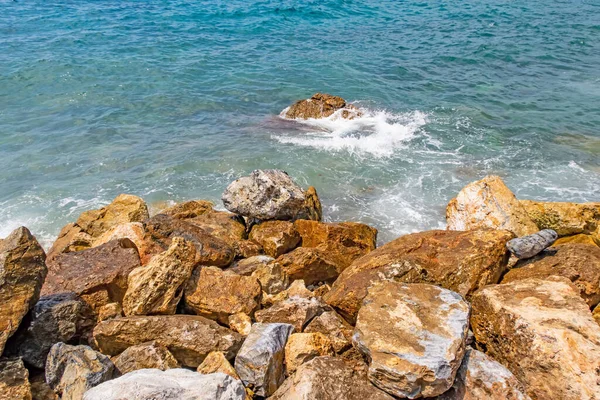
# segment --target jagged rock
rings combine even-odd
[[[379,281],[392,280],[409,283],[432,283],[457,292],[466,298],[478,289],[490,284],[497,284],[506,268],[509,254],[506,248],[506,242],[514,237],[510,232],[499,230],[475,230],[466,232],[448,231],[428,231],[403,236],[385,245],[358,259],[340,275],[324,298],[327,303],[335,308],[346,319],[350,322],[354,320],[369,287]]]
[[[499,176],[487,176],[481,180],[470,183],[461,190],[457,196],[449,202],[446,211],[446,217],[449,230],[456,230],[461,231],[486,228],[509,230],[518,236],[524,236],[532,234],[538,231],[538,227],[529,216],[526,210],[504,183]]]
[[[202,374],[221,373],[227,374],[235,379],[240,379],[237,373],[233,367],[225,357],[223,353],[217,351],[209,353],[203,362],[198,366],[197,371]]]
[[[292,251],[277,258],[275,262],[280,265],[288,276],[290,280],[302,280],[309,285],[320,282],[334,280],[338,276],[341,269],[329,256],[328,252],[314,248],[301,247]]]
[[[73,346],[62,343],[58,343],[53,345],[48,355],[46,363],[46,380],[53,390],[60,395],[62,400],[78,400],[82,399],[84,393],[89,389],[113,378],[115,371],[114,365],[110,359],[106,356],[93,350],[87,346]]]
[[[288,373],[290,374],[294,372],[303,364],[318,356],[334,355],[334,350],[330,339],[322,333],[292,333],[288,339],[285,349],[285,360]]]
[[[290,324],[295,328],[296,332],[302,332],[303,328],[311,319],[320,314],[326,309],[326,305],[315,298],[291,297],[275,304],[269,308],[258,311],[255,314],[256,321],[264,323],[285,323]]]
[[[487,354],[507,367],[526,388],[528,394],[533,399],[557,399],[572,400],[600,398],[600,328],[593,318],[586,303],[580,297],[575,289],[566,278],[553,277],[547,280],[531,279],[506,284],[489,286],[477,292],[472,298],[472,309],[471,326],[478,344],[486,349]]]
[[[294,223],[287,221],[267,221],[253,226],[248,239],[253,240],[260,244],[267,255],[275,258],[292,250],[298,246],[301,240],[301,237],[294,227]]]
[[[260,267],[264,267],[275,259],[269,256],[263,255],[257,255],[237,261],[230,267],[226,270],[236,274],[246,276],[252,275],[253,272]]]
[[[152,256],[161,253],[169,248],[174,237],[181,237],[193,243],[196,248],[196,263],[199,265],[208,265],[222,267],[228,266],[233,261],[234,255],[234,251],[231,246],[226,243],[222,240],[210,234],[201,228],[187,221],[178,219],[163,214],[159,214],[147,220],[144,224],[146,232],[146,236],[145,240],[147,244],[148,252],[142,259],[143,264],[147,263]]]
[[[192,200],[176,204],[160,211],[160,214],[164,214],[178,219],[185,219],[194,218],[204,214],[213,210],[214,205],[212,202],[203,200]]]
[[[152,258],[146,266],[139,267],[130,272],[128,279],[128,287],[123,299],[123,310],[126,316],[158,314],[175,314],[176,308],[183,294],[183,286],[190,277],[195,264],[196,251],[193,244],[180,237],[175,237],[167,251]]]
[[[352,345],[353,327],[334,311],[327,311],[316,317],[308,324],[304,330],[305,333],[319,332],[325,334],[331,341],[335,352],[339,354],[349,349]]]
[[[346,268],[356,259],[370,252],[376,248],[377,234],[377,230],[365,224],[353,222],[331,223],[321,223],[316,221],[298,220],[293,223],[302,238],[302,247],[316,248],[324,251],[339,267],[339,272]]]
[[[591,233],[595,231],[600,224],[600,202],[592,203],[547,202],[527,200],[521,200],[520,203],[525,209],[531,219],[538,225],[540,229],[552,229],[556,231],[559,236],[564,236],[582,233]]]
[[[234,243],[234,251],[237,258],[248,258],[261,255],[263,251],[262,247],[254,241],[250,240],[241,240]]]
[[[23,318],[39,299],[41,288],[47,273],[47,268],[45,262],[46,257],[44,251],[35,238],[26,227],[21,227],[16,229],[4,239],[0,239],[0,356],[3,352],[6,342],[16,331]]]
[[[287,108],[282,112],[282,116],[289,119],[319,119],[328,117],[339,111],[339,116],[345,119],[353,119],[362,115],[362,114],[354,105],[346,103],[344,99],[340,97],[322,93],[316,93],[311,98],[298,101],[291,106]]]
[[[240,178],[230,184],[223,193],[222,200],[225,207],[230,211],[243,216],[263,220],[286,220],[293,219],[304,210],[305,197],[302,188],[295,183],[283,170],[254,170],[250,176]]]
[[[466,353],[452,388],[443,394],[434,399],[439,400],[503,400],[507,399],[514,400],[530,400],[530,398],[525,392],[524,387],[509,370],[499,363],[487,356],[483,353],[474,349],[469,349]]]
[[[584,244],[599,245],[594,239],[594,234],[575,234],[577,235],[566,236],[559,238],[554,242],[554,246],[570,243],[577,243]]]
[[[325,283],[313,289],[313,296],[315,297],[322,298],[331,290],[331,286],[329,284]]]
[[[305,200],[304,204],[305,208],[305,215],[301,217],[304,219],[318,221],[322,221],[322,207],[321,202],[315,187],[311,186],[305,191]]]
[[[250,275],[259,281],[264,292],[268,294],[276,294],[281,292],[289,286],[289,279],[282,266],[275,262],[272,262],[267,264],[259,265],[255,271]]]
[[[4,359],[0,359],[0,400],[32,400],[32,395],[29,379],[29,373],[20,359],[2,358]]]
[[[250,332],[252,324],[252,320],[247,314],[241,313],[235,313],[237,314],[230,315],[228,319],[228,326],[234,331],[239,333],[244,336],[247,336]]]
[[[91,247],[97,247],[113,240],[126,238],[132,241],[137,248],[140,255],[145,255],[148,251],[146,248],[146,243],[144,240],[145,234],[144,225],[140,222],[131,222],[128,223],[117,225],[108,230],[93,241]]]
[[[117,370],[123,375],[136,370],[152,368],[163,370],[174,368],[178,368],[179,364],[175,358],[167,348],[154,341],[132,346],[128,348],[120,354],[112,359]]]
[[[545,279],[553,275],[561,276],[570,279],[578,289],[581,296],[589,306],[593,307],[600,302],[600,248],[594,245],[573,243],[553,247],[528,260],[522,260],[503,277],[502,284],[532,278]]]
[[[86,392],[82,400],[147,400],[151,399],[164,400],[244,400],[245,392],[243,384],[239,381],[225,374],[219,373],[205,375],[183,369],[171,369],[164,371],[157,369],[145,369],[129,373],[121,377],[102,384]]]
[[[186,221],[195,225],[201,228],[208,233],[222,240],[234,248],[237,241],[238,242],[247,239],[245,220],[238,215],[227,212],[211,210],[193,218],[186,219]]]
[[[121,304],[117,303],[109,303],[99,308],[98,313],[97,322],[105,321],[105,320],[117,318],[124,316]]]
[[[182,315],[171,315],[167,316],[137,316],[113,319],[101,322],[94,329],[94,337],[101,352],[110,355],[117,355],[131,346],[151,341],[155,341],[168,349],[182,366],[196,368],[211,351],[223,351],[228,359],[232,359],[240,346],[243,339],[239,334],[219,325],[215,322],[200,316]]]
[[[555,231],[549,229],[545,229],[531,235],[513,239],[507,242],[507,247],[513,255],[520,259],[525,259],[533,257],[552,245],[558,237]]]
[[[315,358],[300,366],[295,374],[289,377],[272,396],[269,400],[389,400],[393,400],[393,397],[380,390],[369,382],[363,370],[356,367],[353,363],[329,356],[323,356]]]
[[[270,307],[274,304],[285,300],[291,297],[301,297],[309,299],[310,298],[315,297],[311,291],[307,289],[305,285],[303,280],[295,280],[287,289],[275,295],[269,295],[263,296],[262,303],[263,307]]]
[[[284,357],[284,350],[289,336],[294,329],[292,325],[276,323],[267,324],[255,323],[252,327],[251,331],[238,353],[235,360],[235,369],[238,374],[246,386],[250,386],[255,393],[260,396],[267,397],[274,393],[283,381],[285,376]]]
[[[405,284],[397,282],[383,282],[370,288],[359,312],[353,338],[355,346],[370,360],[368,375],[371,382],[386,392],[395,396],[404,398],[431,397],[442,394],[452,386],[466,349],[466,341],[469,324],[469,306],[459,294],[437,286],[426,284]]]
[[[65,292],[74,292],[90,305],[95,312],[108,303],[115,302],[120,303],[127,289],[127,277],[132,270],[140,266],[140,261],[137,249],[134,243],[128,239],[118,239],[97,247],[81,251],[61,254],[56,256],[48,262],[48,275],[41,292],[44,295]]]
[[[26,363],[40,369],[44,368],[49,349],[56,343],[61,342],[78,344],[79,339],[85,342],[95,323],[92,311],[85,302],[73,293],[64,293],[41,297],[24,321],[17,333],[10,339],[8,347],[12,348]]]
[[[250,276],[244,276],[225,271],[215,267],[203,267],[195,271],[185,288],[185,304],[186,308],[201,316],[216,320],[223,324],[227,324],[230,316],[239,313],[244,313],[250,316],[254,315],[254,311],[259,308],[262,293],[261,286],[258,280]]]

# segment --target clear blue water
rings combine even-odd
[[[444,205],[464,185],[487,174],[500,174],[519,197],[569,201],[600,201],[600,4],[599,0],[421,1],[114,1],[0,0],[0,238],[23,223],[48,245],[61,227],[86,209],[98,207],[123,192],[141,195],[151,204],[197,198],[217,200],[228,182],[257,168],[284,168],[303,185],[314,184],[320,192],[328,220],[360,220],[380,228],[382,242],[407,232],[444,226]],[[288,104],[319,91],[339,95],[363,108],[368,116],[355,122],[328,121],[302,124],[277,117]]]

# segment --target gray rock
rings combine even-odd
[[[525,259],[533,257],[552,245],[558,237],[556,231],[549,229],[545,229],[536,233],[526,236],[510,240],[506,245],[509,251],[515,256],[520,259]]]
[[[57,343],[51,348],[46,361],[46,381],[54,391],[61,395],[61,400],[81,400],[84,394],[87,390],[113,378],[115,367],[111,360],[106,356],[93,350],[88,346],[73,346],[62,343]]]
[[[290,178],[286,172],[279,170],[254,170],[250,176],[240,178],[233,182],[227,187],[222,196],[223,205],[230,211],[244,216],[261,220],[286,220],[293,219],[305,210],[304,204],[305,198],[304,191]]]
[[[83,397],[84,400],[245,400],[245,390],[242,383],[228,375],[222,373],[202,374],[184,369],[171,369],[164,371],[157,369],[144,369],[131,372],[121,377],[102,384],[87,391]]]
[[[246,386],[250,386],[256,395],[267,397],[275,392],[285,378],[284,357],[285,346],[289,336],[294,329],[291,324],[273,323],[269,324],[255,323],[235,359],[235,367],[236,371]]]

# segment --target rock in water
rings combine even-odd
[[[505,284],[489,286],[477,292],[472,298],[472,309],[471,326],[477,342],[487,350],[487,354],[504,365],[526,386],[527,393],[534,399],[588,400],[600,398],[600,327],[594,320],[587,305],[567,279],[555,277],[550,280],[531,279]]]
[[[554,243],[558,237],[557,233],[553,230],[549,229],[544,229],[534,234],[510,240],[506,246],[513,255],[520,259],[525,259],[533,257]]]
[[[255,393],[260,396],[267,397],[274,393],[283,381],[285,377],[284,356],[284,350],[289,336],[294,329],[292,325],[276,323],[267,324],[255,323],[252,327],[251,331],[237,355],[235,361],[235,369],[246,386],[250,386]]]
[[[221,196],[225,207],[230,211],[246,217],[262,220],[288,220],[293,219],[304,211],[305,196],[303,190],[290,178],[286,172],[279,170],[254,170],[250,176],[240,178],[229,185]]]
[[[32,395],[29,379],[29,373],[20,359],[11,359],[5,358],[0,360],[0,400],[32,400]]]
[[[535,233],[539,230],[536,224],[532,221],[524,207],[520,204],[513,193],[506,186],[500,177],[494,176],[487,176],[481,180],[470,183],[461,190],[457,196],[449,202],[446,211],[446,217],[449,230],[456,230],[461,231],[486,228],[509,230],[519,237]]]
[[[166,347],[154,342],[150,342],[130,347],[117,356],[113,358],[113,362],[118,371],[123,375],[130,372],[141,369],[156,369],[165,370],[173,368],[178,368],[179,364],[175,358]]]
[[[0,355],[2,355],[7,339],[15,333],[23,318],[39,299],[41,288],[47,273],[47,268],[45,262],[46,257],[43,249],[27,228],[21,227],[15,230],[5,239],[0,239]]]
[[[442,394],[451,387],[464,355],[469,323],[469,306],[459,294],[436,286],[425,284],[404,284],[397,282],[384,282],[370,288],[359,312],[354,335],[354,344],[370,361],[368,375],[371,382],[391,395],[404,398],[431,397]]]
[[[600,202],[592,203],[547,202],[534,201],[530,200],[520,200],[521,205],[523,205],[531,219],[538,225],[540,229],[552,229],[556,231],[559,236],[564,236],[582,233],[593,233],[600,225]]]
[[[86,392],[82,400],[147,400],[151,399],[162,400],[245,400],[245,392],[243,384],[239,381],[223,373],[216,373],[206,375],[183,369],[171,369],[164,371],[157,369],[145,369],[129,373],[121,377],[102,384]]]
[[[363,115],[355,106],[347,103],[343,98],[322,93],[316,93],[309,99],[300,100],[289,107],[282,111],[282,116],[288,119],[318,119],[328,117],[340,110],[340,117],[347,119],[352,119]]]
[[[93,350],[87,346],[73,346],[62,343],[57,343],[50,350],[46,363],[46,380],[51,387],[60,395],[62,400],[78,400],[82,399],[84,393],[89,389],[113,378],[115,371],[114,365],[110,359],[106,356]]]

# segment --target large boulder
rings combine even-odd
[[[291,281],[298,280],[303,280],[306,285],[311,285],[319,282],[332,281],[338,276],[341,269],[332,259],[326,251],[315,248],[301,247],[292,251],[277,258],[275,262],[281,266]]]
[[[290,324],[295,328],[296,332],[302,332],[303,328],[316,316],[322,313],[327,306],[315,298],[307,298],[294,296],[281,301],[277,302],[268,308],[257,311],[255,315],[256,321],[264,323],[283,323]]]
[[[141,265],[137,249],[134,243],[128,239],[117,239],[97,247],[81,251],[59,254],[48,262],[48,276],[41,291],[43,295],[67,292],[74,292],[90,305],[96,313],[105,304],[113,302],[120,303],[127,289],[127,278],[130,272]]]
[[[136,370],[153,368],[163,370],[174,368],[178,368],[179,364],[175,358],[166,347],[153,341],[132,346],[128,348],[120,354],[112,359],[115,366],[119,373],[123,375]]]
[[[330,340],[336,353],[340,354],[352,346],[353,327],[349,324],[338,314],[334,311],[327,311],[316,317],[308,324],[304,330],[307,333],[319,332],[327,336]]]
[[[287,341],[294,328],[288,324],[273,323],[269,324],[255,323],[252,327],[251,331],[238,353],[235,360],[235,369],[245,385],[250,387],[257,395],[267,397],[274,393],[283,381],[285,377],[284,352]]]
[[[405,284],[397,282],[384,282],[370,288],[358,315],[353,339],[356,346],[370,361],[368,375],[371,382],[388,393],[403,398],[431,397],[442,394],[451,387],[466,350],[466,342],[469,323],[470,307],[459,294],[437,286],[426,284]]]
[[[250,176],[240,178],[230,184],[223,193],[222,198],[225,207],[230,211],[243,216],[263,220],[287,220],[295,218],[304,211],[305,196],[302,188],[293,181],[286,172],[279,170],[254,170]]]
[[[147,265],[135,269],[128,275],[128,287],[123,299],[123,310],[126,315],[175,314],[177,306],[183,294],[183,286],[191,275],[195,264],[196,251],[193,244],[180,237],[175,237],[167,251],[152,258]]]
[[[285,361],[288,373],[290,374],[296,371],[298,367],[314,358],[319,356],[334,355],[334,350],[330,339],[325,335],[321,333],[292,333],[289,338],[285,348]]]
[[[122,239],[126,238],[132,241],[137,248],[140,255],[144,255],[148,253],[146,246],[144,225],[140,222],[130,222],[114,226],[105,232],[94,240],[91,247],[96,247],[117,239]]]
[[[219,373],[205,375],[183,369],[171,369],[164,371],[157,369],[144,369],[129,373],[121,377],[102,384],[86,392],[82,400],[147,400],[151,399],[166,400],[245,400],[245,392],[243,384],[239,381],[225,374]]]
[[[16,358],[4,358],[0,360],[0,400],[32,400],[32,394],[29,379],[29,373],[20,359]]]
[[[527,200],[521,200],[520,203],[525,209],[530,218],[537,224],[540,229],[552,229],[556,231],[560,237],[582,233],[593,233],[600,225],[600,202],[589,203],[549,202]]]
[[[503,278],[502,283],[508,283],[531,278],[545,279],[553,275],[561,276],[570,279],[579,290],[580,295],[590,307],[596,306],[600,301],[600,248],[594,245],[586,244],[569,243],[551,248],[541,253],[535,258],[519,261]]]
[[[45,262],[46,257],[43,249],[27,228],[21,226],[4,239],[0,239],[0,355],[2,355],[7,339],[15,333],[23,318],[39,299],[41,288],[47,273],[47,268]]]
[[[347,119],[352,119],[363,115],[354,105],[347,103],[344,99],[340,97],[322,93],[316,93],[311,98],[298,101],[289,107],[282,111],[282,117],[289,119],[319,119],[329,117],[339,111],[339,117]]]
[[[85,392],[89,389],[113,378],[115,371],[114,365],[110,359],[106,356],[93,350],[87,346],[73,346],[62,343],[57,343],[50,350],[46,363],[46,380],[53,390],[60,395],[62,400],[81,400]]]
[[[454,291],[466,297],[485,285],[497,283],[506,269],[509,253],[504,245],[514,236],[510,232],[501,230],[476,230],[467,232],[449,231],[428,231],[403,236],[358,259],[340,275],[324,298],[327,303],[334,307],[350,322],[354,320],[369,287],[379,281],[392,280],[409,283],[432,283]]]
[[[101,322],[94,328],[94,338],[101,352],[110,355],[117,355],[131,346],[153,341],[167,348],[182,366],[196,368],[211,351],[223,351],[229,359],[233,358],[240,346],[243,340],[241,335],[217,324],[213,321],[200,316],[182,315],[166,315],[164,316],[138,316],[112,319]]]
[[[526,210],[513,193],[498,176],[487,176],[481,180],[470,183],[461,190],[457,196],[449,202],[446,211],[446,217],[449,230],[456,230],[460,231],[487,228],[508,230],[520,237],[538,232],[538,227],[529,216]]]
[[[292,250],[298,246],[301,240],[301,237],[294,227],[294,223],[287,221],[267,221],[253,226],[248,239],[254,240],[261,245],[267,255],[275,258]]]
[[[234,248],[236,243],[247,238],[245,220],[239,216],[228,212],[212,210],[192,218],[185,219],[185,221],[193,224],[201,228],[208,233],[222,240]]]
[[[506,284],[489,286],[476,293],[472,298],[472,309],[471,326],[478,344],[485,349],[487,354],[508,368],[526,387],[528,395],[535,399],[562,399],[567,400],[600,398],[600,328],[593,318],[587,305],[567,279],[555,277],[551,280],[529,279]]]

